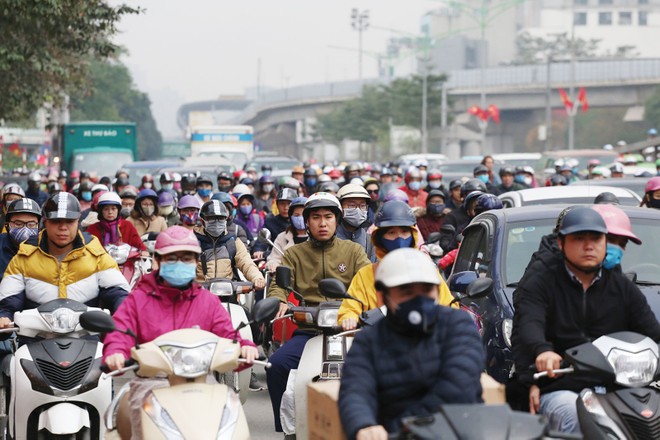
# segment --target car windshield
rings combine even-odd
[[[529,262],[532,255],[538,249],[543,236],[551,233],[556,223],[555,219],[544,218],[544,219],[529,220],[521,222],[511,222],[506,225],[505,234],[505,244],[503,256],[503,262],[502,273],[505,286],[515,286],[522,276],[526,267]]]
[[[241,169],[242,165],[246,162],[248,158],[246,154],[242,152],[223,151],[223,152],[204,151],[199,154],[199,156],[212,157],[222,157],[228,159],[237,169]],[[224,166],[219,167],[224,170]]]
[[[133,161],[132,154],[127,152],[111,152],[106,151],[102,152],[95,152],[75,154],[74,161],[72,169],[79,170],[84,170],[88,172],[95,172],[99,177],[113,173],[124,165]]]

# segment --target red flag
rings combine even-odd
[[[573,103],[568,96],[566,92],[563,88],[560,88],[559,91],[560,96],[563,104],[567,110],[572,109],[573,107]]]
[[[581,87],[579,90],[577,98],[582,108],[582,112],[586,112],[588,110],[589,106],[587,99],[585,87]]]
[[[495,123],[499,124],[500,122],[500,112],[497,106],[495,105],[490,105],[488,108],[488,113]]]

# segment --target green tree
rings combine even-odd
[[[139,153],[141,159],[154,159],[160,157],[162,145],[162,137],[156,126],[150,107],[150,101],[147,95],[134,88],[131,75],[126,66],[114,59],[102,61],[91,61],[89,71],[90,75],[87,89],[79,92],[71,97],[71,119],[75,121],[90,120],[119,121],[137,122]]]
[[[87,66],[86,61],[90,56],[104,58],[114,53],[117,48],[109,39],[116,33],[116,24],[123,15],[135,13],[140,11],[124,4],[112,7],[105,0],[0,0],[0,88],[0,118],[14,120],[29,118],[45,102],[58,103],[64,94],[68,94],[85,82]]]

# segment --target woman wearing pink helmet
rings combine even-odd
[[[640,206],[646,206],[651,208],[660,209],[660,176],[657,176],[650,179],[647,183],[645,187],[645,195]]]
[[[601,215],[604,220],[608,231],[607,235],[606,256],[602,264],[603,268],[608,269],[612,269],[620,265],[626,246],[629,240],[638,245],[642,243],[640,239],[633,233],[630,220],[626,213],[618,207],[612,204],[597,204],[592,207]]]
[[[159,269],[142,277],[131,293],[117,310],[113,316],[117,328],[133,330],[137,337],[138,344],[148,342],[169,331],[196,326],[224,338],[233,338],[235,333],[230,316],[215,295],[194,282],[196,265],[201,249],[199,243],[193,232],[180,226],[173,226],[159,234],[155,244],[155,256]],[[104,361],[111,370],[122,368],[135,342],[132,337],[116,331],[107,334],[104,343]],[[142,383],[140,379],[135,379],[131,384],[131,408],[139,408],[140,402],[139,396],[155,386],[166,386],[167,380],[160,383],[152,381]],[[240,339],[240,333],[237,337],[241,346],[241,355],[250,363],[259,356],[253,341]],[[139,417],[131,417],[132,433],[139,433]],[[247,363],[244,368],[250,367]]]

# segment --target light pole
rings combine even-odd
[[[362,72],[362,34],[369,26],[369,11],[367,10],[360,11],[356,8],[353,8],[351,14],[351,24],[352,28],[358,32],[358,74],[360,82],[362,82],[363,75]]]

